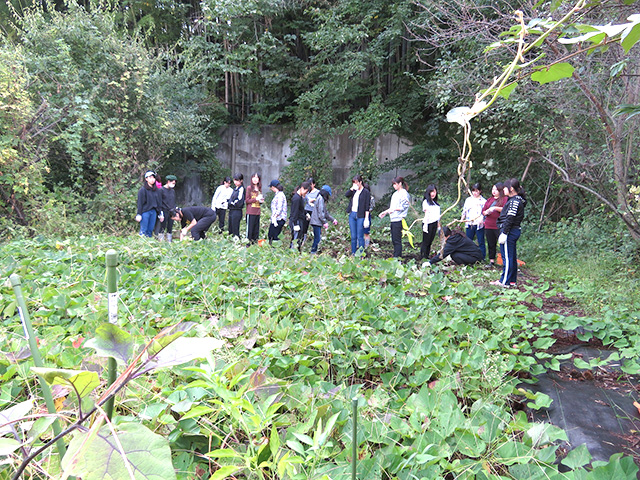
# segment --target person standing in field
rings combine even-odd
[[[135,219],[140,225],[139,236],[152,237],[157,217],[161,221],[165,220],[162,214],[162,199],[161,194],[156,185],[156,174],[152,171],[146,171],[142,185],[138,192],[137,201],[137,214]]]
[[[211,207],[216,213],[218,220],[218,226],[221,232],[224,228],[225,219],[228,208],[228,202],[233,191],[231,184],[231,177],[225,177],[221,185],[218,186],[212,198]]]
[[[236,173],[233,178],[233,180],[235,187],[233,190],[228,202],[229,212],[229,222],[228,229],[231,236],[239,238],[240,232],[240,223],[242,218],[242,214],[245,201],[245,190],[243,184],[243,175],[240,173]]]
[[[484,217],[482,211],[486,200],[481,193],[481,187],[479,183],[474,183],[471,188],[471,195],[465,201],[463,208],[461,220],[465,222],[465,229],[467,237],[472,240],[477,236],[478,244],[482,254],[483,260],[485,256],[484,227]]]
[[[165,185],[160,189],[162,201],[162,212],[164,217],[162,221],[158,220],[156,227],[159,240],[165,240],[171,243],[172,239],[173,220],[168,213],[172,210],[176,208],[175,189],[177,178],[175,175],[167,175],[165,178]]]
[[[490,265],[494,265],[496,258],[498,239],[500,232],[497,225],[497,221],[508,197],[504,196],[503,187],[503,183],[498,183],[492,186],[492,196],[486,201],[482,212],[485,217],[485,237],[488,249],[488,254]]]
[[[524,194],[524,190],[517,179],[513,178],[503,183],[503,194],[509,198],[503,208],[497,221],[497,225],[500,230],[500,234],[498,238],[498,242],[500,246],[503,263],[503,269],[501,277],[499,281],[490,282],[491,284],[505,286],[516,286],[517,282],[517,251],[516,246],[521,233],[521,224],[523,220],[526,201]]]
[[[348,214],[351,239],[351,254],[354,255],[364,253],[364,230],[370,226],[370,221],[369,217],[370,209],[370,194],[369,190],[364,188],[364,182],[361,175],[355,175],[352,180],[352,186],[344,195],[350,200],[347,209]]]
[[[381,219],[388,214],[390,218],[391,239],[393,246],[393,257],[402,257],[402,221],[408,213],[410,201],[407,184],[403,177],[398,176],[393,179],[392,184],[395,191],[392,195],[389,208],[378,215]]]
[[[302,237],[302,246],[306,241],[308,236],[308,232],[310,224],[311,217],[315,207],[315,202],[320,192],[316,187],[315,179],[311,177],[306,180],[311,186],[309,191],[305,197],[304,196],[305,208],[304,223],[302,227],[301,233]]]
[[[420,256],[421,259],[429,259],[432,244],[434,240],[440,225],[441,208],[438,202],[438,192],[435,185],[431,184],[427,186],[422,203],[422,208],[424,215],[422,226],[423,233],[421,245]]]
[[[269,186],[271,190],[275,194],[271,202],[271,214],[268,235],[269,244],[271,245],[274,240],[279,240],[279,236],[286,222],[287,214],[287,202],[286,197],[283,191],[283,187],[278,180],[272,180]]]
[[[332,193],[331,187],[325,184],[319,191],[319,193],[314,202],[314,209],[311,214],[310,224],[313,228],[314,238],[310,254],[316,254],[322,237],[322,228],[328,229],[328,223],[331,222],[335,225],[338,223],[336,219],[329,214],[326,205]]]
[[[291,238],[290,248],[293,248],[295,242],[297,242],[298,250],[301,250],[303,237],[302,236],[302,231],[305,214],[305,207],[304,198],[311,188],[311,184],[308,182],[303,182],[293,196],[291,204],[291,210],[289,218],[289,223],[291,228],[292,240]]]
[[[258,173],[254,173],[251,177],[250,184],[246,192],[246,212],[247,234],[247,238],[251,244],[258,242],[259,237],[260,218],[261,210],[261,205],[264,201],[262,190],[261,178]]]

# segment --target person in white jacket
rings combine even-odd
[[[474,183],[471,188],[471,195],[465,201],[463,208],[461,220],[465,222],[466,232],[466,236],[472,240],[477,236],[478,245],[481,251],[483,260],[486,254],[484,235],[484,217],[482,213],[486,199],[482,196],[480,183]]]
[[[407,185],[403,177],[398,177],[393,179],[392,183],[395,190],[391,198],[389,209],[380,213],[378,217],[382,218],[388,214],[390,218],[391,236],[394,251],[393,252],[394,257],[402,257],[402,221],[407,215],[410,203]]]
[[[422,204],[422,209],[425,215],[423,219],[423,233],[421,245],[420,256],[421,259],[429,259],[431,247],[440,226],[441,209],[438,200],[438,192],[436,186],[432,184],[427,186]]]
[[[228,208],[228,201],[233,191],[231,184],[231,177],[225,177],[221,185],[218,186],[212,198],[211,209],[215,211],[218,217],[220,231],[223,231],[224,227],[226,213]]]

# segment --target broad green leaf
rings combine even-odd
[[[540,447],[556,440],[561,440],[568,441],[566,434],[562,429],[548,423],[536,423],[526,431],[526,436],[530,438],[534,447]]]
[[[161,350],[154,356],[149,358],[149,369],[154,369],[167,367],[182,364],[198,358],[204,358],[211,351],[221,348],[226,343],[222,340],[211,338],[189,338],[181,337],[174,340],[168,345]]]
[[[101,428],[98,434],[89,438],[91,434],[84,432],[77,433],[70,442],[68,450],[62,461],[62,467],[72,475],[80,477],[84,480],[130,479],[129,471],[113,437],[109,428],[105,426]],[[171,459],[171,453],[167,439],[154,433],[143,425],[132,423],[125,423],[115,427],[118,441],[124,452],[127,460],[136,480],[175,480],[176,476]]]
[[[80,397],[84,398],[101,384],[97,372],[69,370],[67,369],[59,369],[39,367],[31,367],[31,370],[38,375],[42,376],[49,385],[67,385],[72,384]]]
[[[242,458],[243,456],[242,454],[237,452],[232,449],[217,449],[212,451],[205,454],[206,456],[214,458],[236,458],[234,457]]]
[[[571,77],[575,69],[571,64],[564,62],[562,63],[555,64],[537,71],[531,74],[531,79],[537,82],[541,85],[565,78]]]
[[[508,99],[511,94],[516,88],[518,85],[517,81],[507,85],[501,89],[499,90],[498,94],[499,96],[505,98],[503,99]]]
[[[631,48],[640,40],[640,22],[638,22],[631,28],[630,28],[623,33],[621,37],[621,44],[626,54],[630,52]]]
[[[223,466],[212,475],[208,480],[223,480],[230,476],[239,470],[243,468],[242,466]]]
[[[97,328],[95,333],[96,337],[87,341],[85,346],[96,350],[96,354],[101,357],[110,357],[115,359],[118,364],[122,365],[126,365],[129,361],[133,353],[134,343],[130,334],[124,331],[115,324],[108,323],[104,323]]]
[[[4,425],[9,424],[25,417],[33,408],[34,400],[26,400],[2,411],[0,411],[0,435],[11,433],[12,429],[11,425]]]
[[[570,451],[567,455],[561,462],[564,465],[570,468],[570,469],[574,469],[585,466],[591,462],[592,457],[588,450],[587,446],[584,444],[582,444]]]

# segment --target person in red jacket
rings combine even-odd
[[[260,218],[261,210],[261,205],[264,201],[264,197],[262,194],[262,190],[261,177],[258,173],[254,173],[251,177],[250,184],[247,188],[246,195],[246,212],[247,234],[247,238],[252,244],[257,242],[259,237]]]
[[[497,249],[498,237],[500,233],[497,224],[498,219],[507,199],[503,192],[503,183],[498,183],[492,186],[492,195],[485,203],[482,212],[485,218],[484,222],[485,238],[487,243],[489,260],[491,265],[495,264]]]

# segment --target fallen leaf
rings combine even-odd
[[[639,403],[636,401],[634,401],[633,404],[638,410],[639,414],[640,412],[640,403]]]

